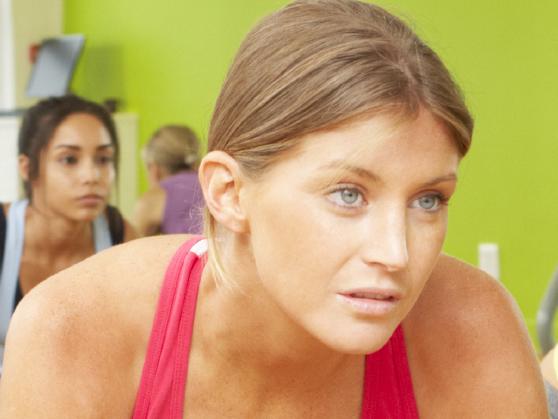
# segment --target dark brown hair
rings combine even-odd
[[[107,109],[98,104],[75,95],[67,95],[59,97],[53,97],[40,101],[25,113],[19,133],[18,144],[18,154],[27,156],[29,160],[29,179],[24,184],[26,196],[31,199],[31,190],[30,183],[38,177],[41,152],[47,147],[56,129],[68,116],[78,113],[85,113],[96,117],[108,131],[115,152],[114,157],[115,167],[117,171],[119,155],[119,149],[117,133],[113,120]]]

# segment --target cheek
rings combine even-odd
[[[413,281],[420,290],[429,278],[432,271],[441,252],[446,233],[447,225],[447,218],[444,214],[438,221],[431,223],[420,223],[409,230],[408,242],[409,262],[409,268],[413,275]]]
[[[74,182],[75,175],[69,171],[65,170],[53,164],[52,163],[42,175],[45,180],[44,184],[49,190],[54,192],[61,190],[61,185],[66,185],[70,184]]]
[[[109,184],[113,182],[114,181],[116,176],[116,172],[115,167],[111,165],[112,166],[108,166],[106,170],[104,171],[105,175],[104,177]]]
[[[408,227],[408,247],[416,253],[428,258],[432,254],[436,255],[440,252],[445,238],[447,227],[447,209],[443,209],[441,212],[434,216],[418,212],[410,215]]]
[[[303,195],[274,189],[271,194],[262,194],[258,204],[250,214],[250,232],[253,252],[259,276],[264,281],[271,280],[276,284],[286,281],[293,281],[299,284],[307,282],[315,273],[317,269],[323,268],[324,256],[328,251],[328,245],[332,244],[331,230],[318,211]]]

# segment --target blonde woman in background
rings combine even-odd
[[[198,168],[206,203],[205,238],[175,235],[146,238],[104,252],[58,275],[23,301],[9,334],[5,373],[0,390],[0,418],[267,418],[395,418],[399,419],[434,418],[547,418],[544,389],[537,361],[517,308],[502,286],[483,272],[441,253],[447,225],[448,203],[456,187],[459,162],[469,148],[474,124],[455,83],[439,58],[404,22],[377,6],[352,0],[298,0],[262,20],[246,37],[231,67],[215,107],[208,138],[209,151]]]
[[[144,150],[143,156],[147,169],[150,188],[136,203],[133,220],[136,228],[141,236],[145,236],[157,234],[186,233],[200,233],[202,228],[203,195],[199,185],[198,176],[196,171],[199,161],[199,142],[197,136],[189,127],[182,125],[168,125],[162,127],[154,133]]]

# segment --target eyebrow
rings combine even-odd
[[[54,149],[70,149],[78,151],[81,150],[82,147],[76,145],[70,144],[59,144],[54,147]],[[114,149],[114,145],[112,144],[105,144],[97,146],[97,150]]]
[[[382,179],[378,175],[368,170],[361,167],[348,164],[341,160],[336,160],[331,162],[324,166],[320,167],[320,169],[328,169],[343,170],[351,172],[359,176],[367,179],[376,183],[383,183]],[[449,174],[437,177],[431,180],[424,183],[421,187],[430,187],[442,183],[451,181],[456,182],[458,178],[455,173],[449,173]]]
[[[456,183],[458,179],[456,174],[454,173],[450,173],[450,174],[443,176],[438,177],[424,184],[424,186],[432,186],[440,183],[452,181]]]
[[[327,169],[331,170],[331,169],[348,171],[377,183],[381,183],[381,178],[372,172],[368,170],[361,167],[348,164],[341,160],[336,160],[331,162],[324,166],[320,167],[320,169]]]

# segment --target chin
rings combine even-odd
[[[373,353],[379,350],[388,342],[398,325],[391,327],[387,325],[374,325],[366,324],[355,327],[346,327],[342,329],[342,333],[337,332],[329,335],[323,341],[327,346],[336,351],[342,353],[356,355],[364,355]]]
[[[73,218],[79,221],[90,222],[94,221],[99,215],[103,213],[105,206],[98,206],[100,207],[95,207],[81,208],[75,212]]]

